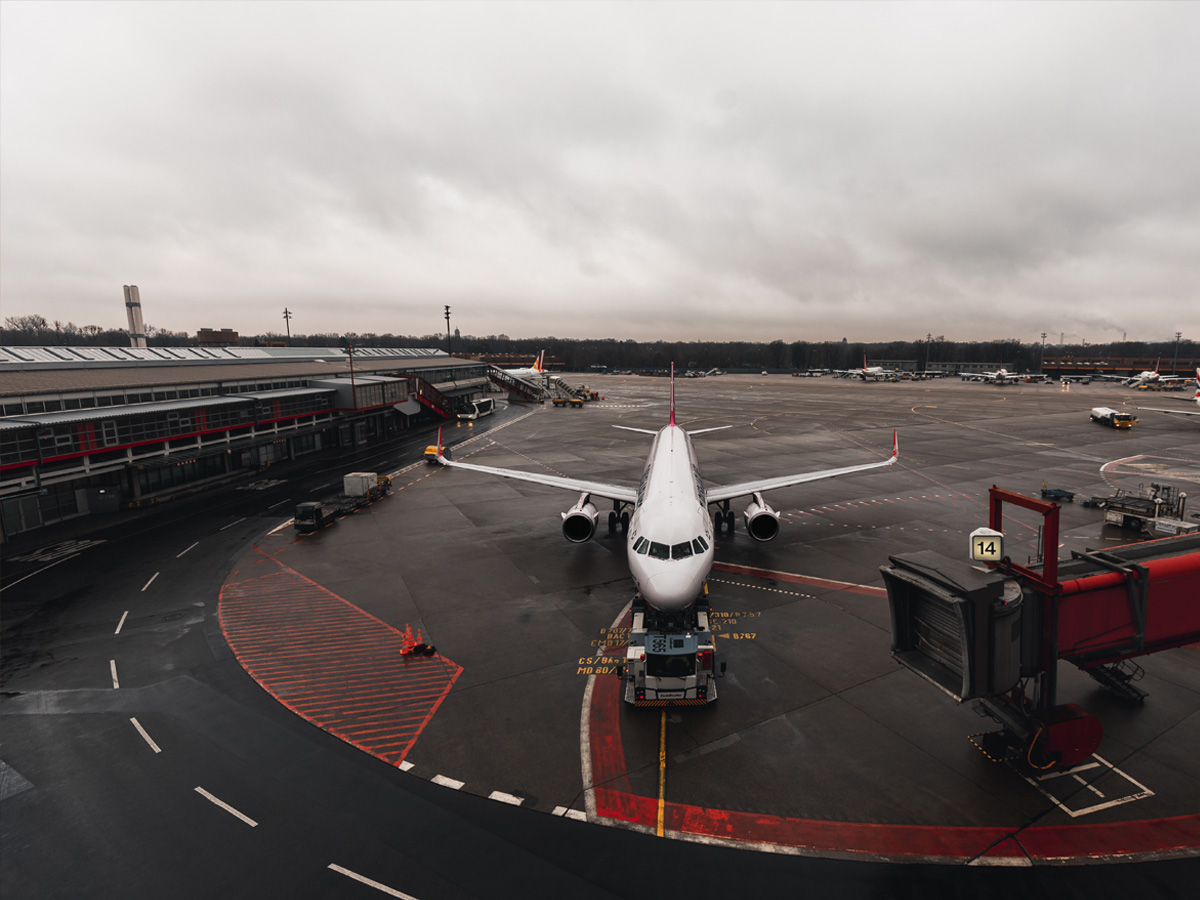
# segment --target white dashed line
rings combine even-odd
[[[223,531],[240,523],[246,521],[245,517],[237,520],[226,525],[218,530]]]
[[[465,784],[465,782],[455,780],[439,774],[430,779],[432,782],[455,790],[461,789]]]
[[[155,580],[159,574],[157,571],[146,583],[141,590],[143,593]]]
[[[217,806],[239,819],[251,827],[257,827],[258,823],[244,814],[220,800],[210,793],[201,787],[197,786],[194,790]]]
[[[581,810],[572,810],[562,806],[556,806],[552,813],[553,815],[568,818],[579,821],[587,822],[587,816],[585,812]]]
[[[120,634],[123,626],[129,613],[127,609],[123,614],[113,634]]]
[[[197,541],[184,550],[177,554],[176,558],[180,558],[187,553],[192,549],[197,546],[199,542]]]
[[[397,765],[401,770],[407,772],[414,768],[414,764],[410,762],[406,761],[402,761]]]
[[[116,660],[110,660],[110,668],[112,680],[112,687],[115,689],[119,689],[119,683],[115,661]]]
[[[494,791],[489,795],[489,799],[495,800],[507,804],[515,806],[523,805],[524,799],[520,797],[500,791]]]
[[[148,734],[138,721],[136,717],[131,717],[130,721],[141,736],[150,747],[154,753],[158,754],[162,752],[160,747],[156,743]]]
[[[375,881],[343,867],[330,863],[328,868],[366,885],[372,887],[381,892],[391,896],[405,900],[418,900],[415,897]]]

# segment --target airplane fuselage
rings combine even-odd
[[[650,605],[667,613],[687,608],[701,593],[713,563],[713,523],[708,513],[705,490],[691,440],[685,429],[669,424],[657,433],[645,466],[627,536],[627,557],[635,587]]]

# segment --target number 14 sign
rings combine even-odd
[[[999,562],[1004,558],[1003,549],[1003,533],[989,528],[978,528],[970,534],[970,554],[972,561]]]

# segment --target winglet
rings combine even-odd
[[[675,423],[675,386],[674,363],[670,363],[670,420],[669,424],[674,427]]]

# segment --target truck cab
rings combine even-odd
[[[293,524],[295,529],[302,533],[314,532],[328,524],[330,517],[324,503],[317,501],[301,502],[296,507]]]

